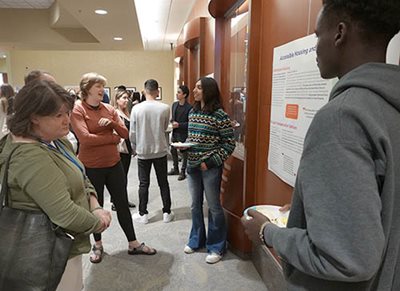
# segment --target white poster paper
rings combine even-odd
[[[393,37],[388,46],[387,53],[387,63],[398,65],[400,65],[400,33],[399,33]]]
[[[314,34],[291,42],[274,49],[272,93],[269,149],[268,160],[268,169],[274,173],[285,182],[294,187],[294,185],[302,152],[305,135],[314,116],[321,107],[328,102],[329,94],[333,86],[337,79],[331,80],[324,80],[320,76],[316,61],[316,46],[317,38]]]

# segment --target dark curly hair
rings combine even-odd
[[[324,14],[342,20],[357,23],[363,38],[368,41],[379,41],[383,40],[389,42],[392,37],[400,31],[400,0],[322,0],[324,7]]]

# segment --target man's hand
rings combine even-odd
[[[287,204],[283,205],[280,209],[279,207],[279,211],[284,212],[289,211],[291,207],[291,204]]]
[[[208,168],[205,162],[203,162],[200,164],[200,168],[203,172],[204,171],[208,170]]]
[[[263,223],[270,221],[268,218],[259,212],[255,210],[249,209],[247,213],[251,218],[245,217],[247,216],[242,216],[241,221],[246,233],[250,240],[251,240],[255,243],[260,244],[261,242],[259,235],[260,229]]]
[[[174,129],[179,127],[179,123],[175,121],[173,121],[172,124],[172,126]]]

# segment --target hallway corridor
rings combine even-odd
[[[84,279],[85,291],[170,290],[194,291],[199,290],[228,290],[232,291],[241,290],[267,290],[251,261],[244,261],[228,250],[222,261],[214,265],[210,265],[205,262],[206,250],[187,255],[183,251],[191,226],[190,199],[187,187],[187,180],[177,181],[177,176],[168,176],[171,190],[172,208],[175,214],[175,220],[169,224],[162,223],[161,200],[154,170],[152,171],[148,210],[149,214],[149,223],[145,225],[134,223],[136,234],[139,240],[157,249],[158,253],[154,256],[131,256],[127,254],[127,241],[117,221],[116,213],[112,212],[113,218],[112,224],[103,237],[105,255],[102,262],[96,265],[89,262],[88,254],[83,256]],[[129,200],[138,205],[137,190],[138,186],[137,171],[137,160],[133,157],[130,170],[128,186]],[[109,210],[111,206],[108,193],[106,194],[104,208]],[[137,211],[135,207],[130,213],[134,213]]]

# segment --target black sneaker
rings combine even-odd
[[[179,174],[179,170],[173,168],[173,170],[172,168],[169,172],[168,170],[168,175],[178,175]]]
[[[183,172],[181,173],[180,173],[177,180],[180,181],[185,179],[186,178],[186,174]]]

